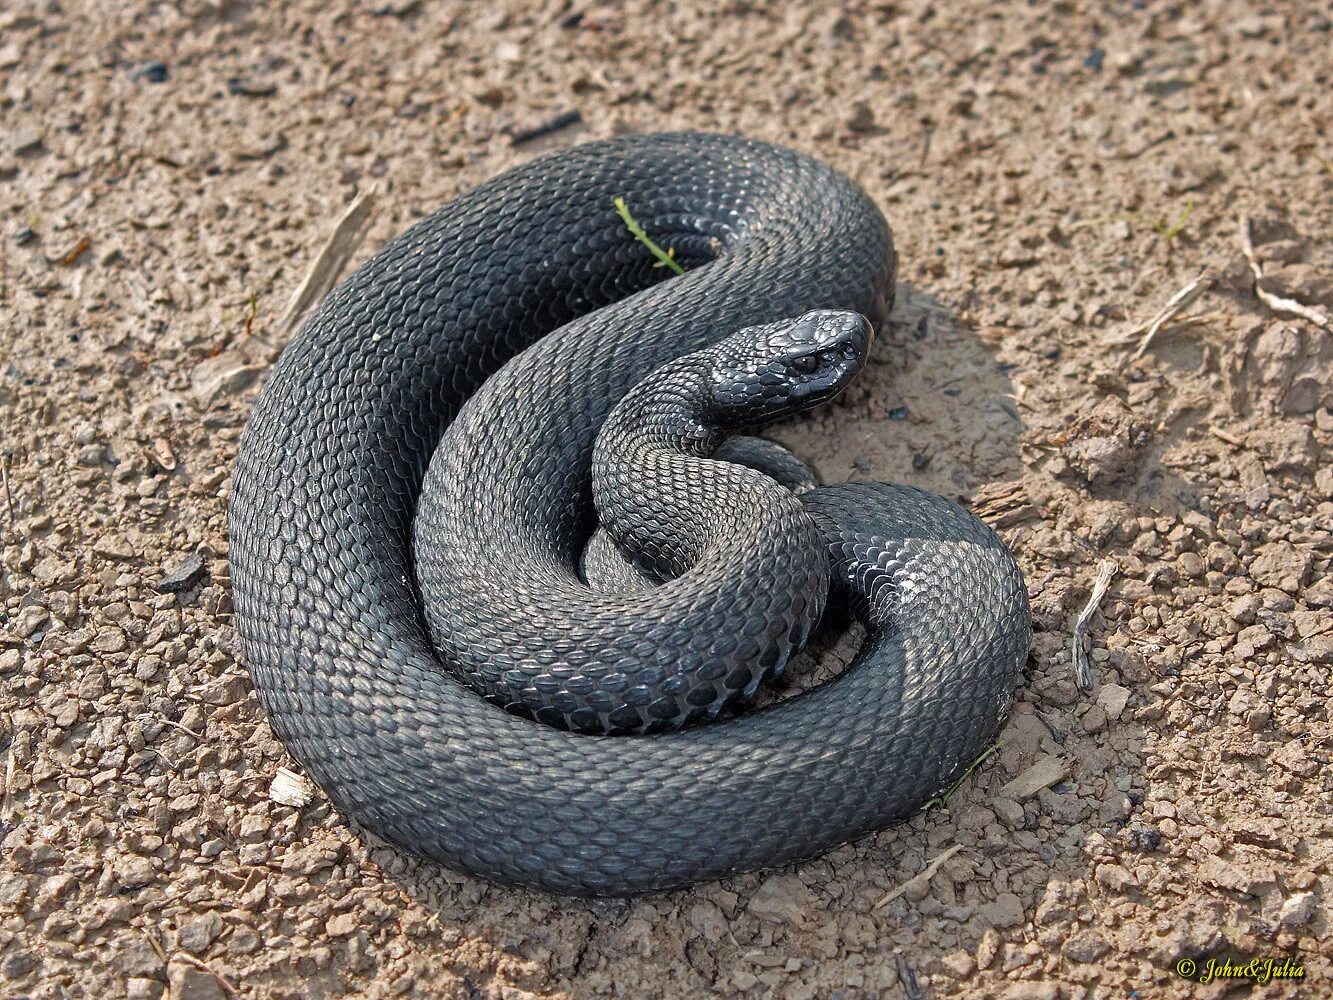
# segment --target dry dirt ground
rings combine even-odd
[[[174,998],[748,996],[837,999],[987,996],[1044,998],[1333,995],[1333,733],[1330,729],[1333,335],[1316,321],[1333,313],[1331,19],[1312,4],[970,3],[957,0],[771,5],[756,2],[480,4],[417,0],[340,3],[9,1],[0,6],[0,330],[3,567],[0,571],[0,987],[9,996]],[[238,656],[228,592],[225,504],[237,441],[258,384],[284,338],[276,319],[345,205],[372,182],[380,195],[361,257],[424,212],[539,150],[618,132],[679,126],[738,131],[816,152],[863,182],[895,226],[903,260],[901,305],[873,365],[849,399],[781,432],[831,478],[888,478],[920,484],[973,502],[1011,541],[1029,579],[1037,633],[1027,676],[1001,744],[942,807],[811,863],[639,902],[590,904],[504,890],[422,865],[350,829],[320,794],[302,809],[269,798],[276,770],[294,766],[266,726]],[[1194,983],[1176,962],[1293,958],[1304,979]],[[1088,627],[1094,687],[1076,687],[1068,637],[1104,561],[1117,571]],[[1210,283],[1141,353],[1142,324],[1207,267]],[[1248,216],[1264,293],[1305,302],[1314,320],[1265,305],[1240,245],[1240,219]],[[510,133],[573,107],[583,123],[517,146]],[[163,577],[193,555],[203,566],[174,584]]]

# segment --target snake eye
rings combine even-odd
[[[792,366],[799,372],[807,374],[815,372],[820,367],[820,360],[818,355],[811,354],[797,357],[792,362]]]

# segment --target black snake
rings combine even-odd
[[[497,177],[411,227],[336,287],[285,350],[258,399],[241,445],[229,510],[233,585],[239,634],[256,689],[278,736],[343,811],[396,844],[464,872],[558,893],[616,895],[656,891],[809,857],[907,816],[957,776],[988,745],[1009,705],[1030,637],[1022,575],[995,534],[952,502],[908,487],[855,483],[791,493],[750,467],[710,458],[724,435],[671,398],[617,408],[604,450],[597,435],[613,409],[647,374],[669,363],[664,384],[704,362],[718,392],[782,391],[764,362],[742,363],[765,331],[710,349],[743,327],[793,333],[793,318],[814,310],[853,310],[878,329],[892,301],[897,261],[885,220],[856,184],[815,160],[783,148],[728,136],[686,133],[619,137],[543,157]],[[834,680],[765,709],[728,713],[762,678],[777,673],[820,616],[829,584],[870,630],[857,658]],[[600,538],[647,549],[631,556],[640,584],[588,586],[582,550],[594,526],[594,460],[598,503],[629,512]],[[687,271],[672,279],[610,207],[617,196]],[[837,333],[827,365],[866,325],[842,312],[794,321]],[[694,727],[636,735],[588,735],[565,728],[647,731],[723,714]],[[731,398],[730,423],[780,414]],[[663,492],[669,514],[652,513],[652,493]],[[664,405],[674,422],[668,434],[655,422]]]

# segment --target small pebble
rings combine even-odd
[[[157,583],[156,588],[161,593],[178,593],[188,590],[204,579],[207,574],[207,570],[200,556],[195,553],[187,556],[172,570]]]
[[[276,84],[269,82],[258,82],[242,78],[230,78],[227,83],[228,93],[235,95],[253,97],[265,97],[273,95],[277,89]]]
[[[169,78],[169,70],[165,64],[159,61],[150,61],[133,70],[130,75],[131,80],[143,80],[149,83],[158,84],[166,82]]]
[[[850,130],[860,132],[869,131],[875,127],[875,118],[868,104],[863,101],[857,101],[852,104],[846,124]]]

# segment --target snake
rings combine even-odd
[[[992,530],[954,501],[908,486],[859,482],[813,486],[779,447],[753,436],[766,424],[832,398],[865,363],[894,303],[898,261],[889,224],[860,185],[812,155],[736,135],[679,132],[621,135],[548,153],[503,172],[414,223],[339,283],[309,315],[267,374],[241,439],[228,503],[230,572],[241,654],[275,735],[346,818],[401,849],[464,874],[553,895],[612,897],[656,893],[808,859],[906,819],[959,778],[994,740],[1021,678],[1032,631],[1024,580],[1010,551]],[[865,635],[852,661],[830,680],[758,708],[750,704],[824,621],[860,620]],[[613,207],[620,198],[651,241],[634,235]]]

